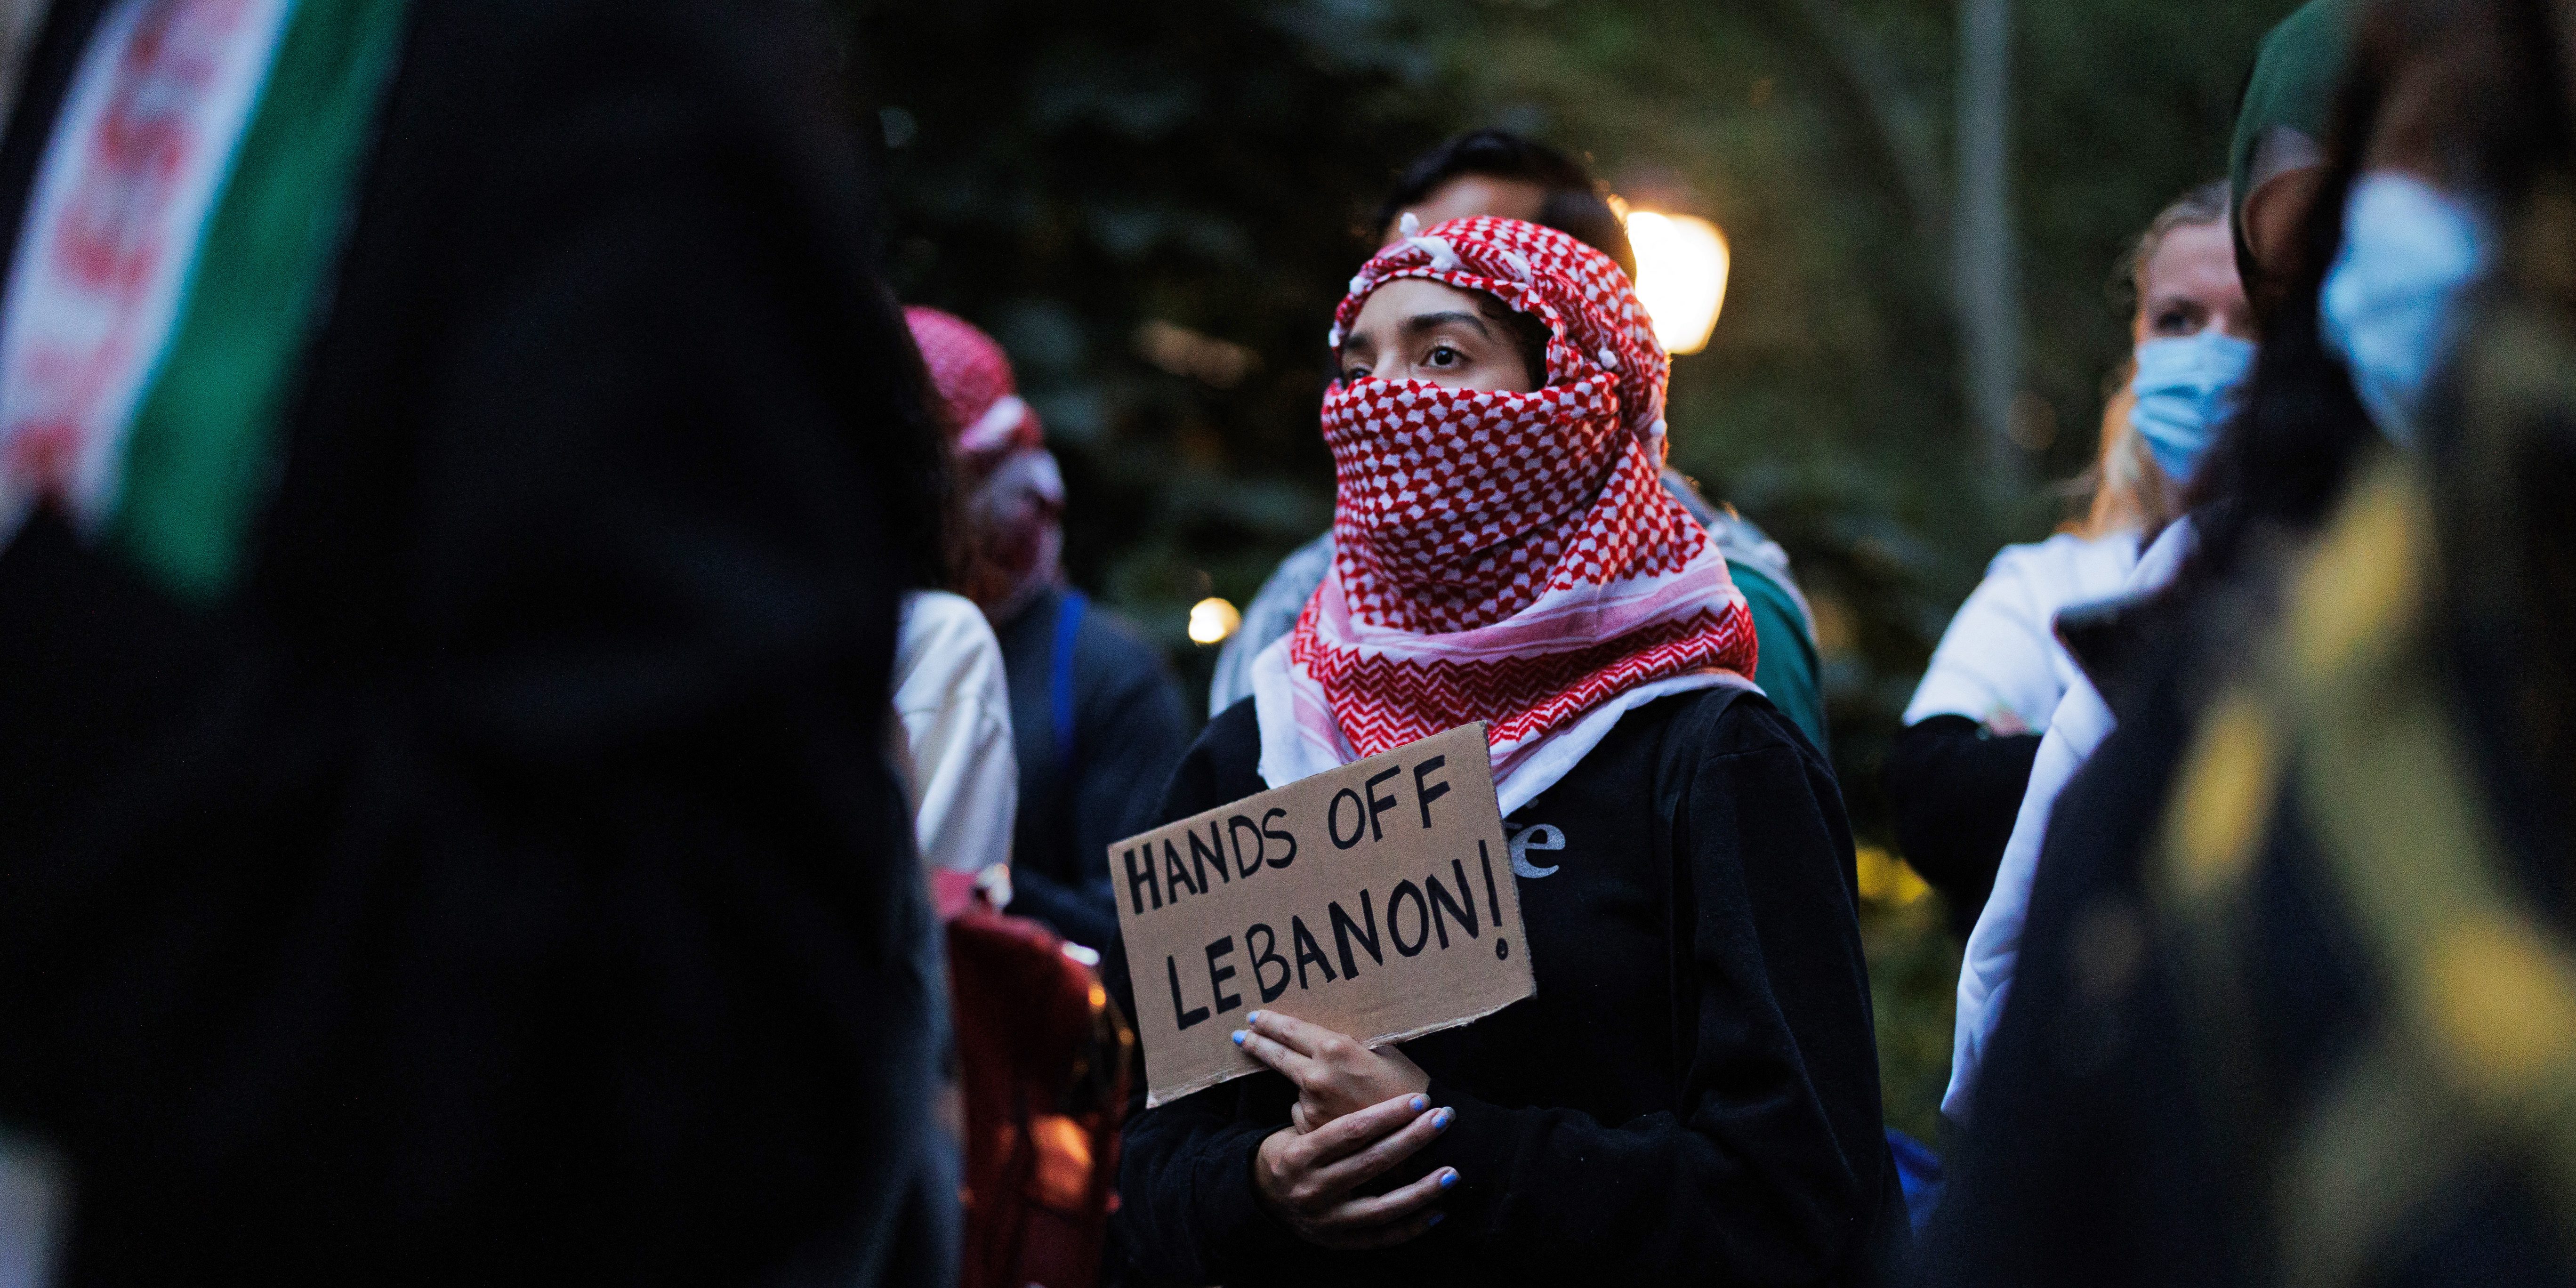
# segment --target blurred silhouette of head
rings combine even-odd
[[[2388,256],[2367,244],[2347,245],[2347,212],[2353,198],[2397,177],[2474,212],[2494,228],[2516,228],[2536,204],[2546,204],[2576,165],[2576,118],[2566,94],[2565,50],[2550,0],[2377,0],[2356,14],[2324,138],[2316,194],[2306,204],[2294,252],[2256,295],[2264,342],[2246,408],[2213,452],[2213,466],[2193,482],[2194,502],[2210,507],[2199,563],[2213,574],[2233,565],[2258,523],[2305,530],[2319,522],[2365,445],[2394,435],[2365,408],[2346,346],[2329,345],[2321,317],[2325,280],[2349,250]],[[2413,354],[2438,391],[2442,354]]]
[[[2311,204],[2325,178],[2325,152],[2338,89],[2343,83],[2351,55],[2352,31],[2366,7],[2365,0],[2309,0],[2264,37],[2244,90],[2230,150],[2229,190],[2236,204],[2230,229],[2241,276],[2258,309],[2272,307],[2292,276]]]
[[[946,429],[956,478],[962,532],[953,557],[956,590],[976,602],[997,622],[1008,620],[1036,594],[1060,581],[1061,517],[1066,497],[1057,465],[1042,445],[1043,430],[1033,410],[1017,395],[1015,378],[1005,352],[990,336],[959,317],[934,309],[913,305],[904,312],[931,378],[934,403]]]
[[[1620,220],[1609,204],[1599,183],[1583,166],[1556,149],[1507,130],[1481,129],[1451,138],[1412,162],[1376,214],[1375,226],[1381,246],[1396,239],[1400,216],[1412,212],[1424,228],[1449,220],[1484,215],[1519,219],[1560,230],[1611,257],[1633,282],[1636,261]]]

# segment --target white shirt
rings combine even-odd
[[[1962,1121],[1981,1060],[1999,1022],[2010,990],[2040,852],[2058,795],[2117,723],[2097,689],[2079,673],[2050,717],[2013,830],[2002,857],[1991,894],[1967,942],[1958,990],[1952,1076],[1942,1104],[1944,1114]],[[2141,596],[2169,584],[2196,542],[2188,517],[2169,526],[2137,561],[2121,590],[2121,597]]]
[[[916,838],[926,867],[972,875],[1010,860],[1018,786],[1006,680],[999,645],[982,612],[969,600],[942,591],[906,595],[894,669],[892,757],[903,777],[915,814]]]
[[[2041,542],[2006,547],[1991,561],[1985,578],[1958,611],[1943,636],[1902,719],[1907,726],[1940,714],[1962,715],[2005,734],[2044,731],[2065,694],[2081,679],[2080,669],[2054,637],[2054,619],[2063,608],[2112,597],[2121,591],[2138,559],[2138,534],[2124,531],[2093,539],[2062,533]]]

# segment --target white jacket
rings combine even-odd
[[[904,781],[914,811],[917,842],[926,867],[974,875],[1009,860],[1016,815],[1017,774],[1007,688],[999,645],[982,612],[969,600],[950,593],[925,590],[905,597],[894,669],[891,757]]]
[[[1993,889],[1967,943],[1958,990],[1952,1076],[1941,1107],[1945,1115],[1963,1122],[1983,1054],[1998,1026],[2009,995],[2040,853],[2059,793],[2117,725],[2112,713],[2093,685],[2078,674],[2049,719],[2016,822],[2001,859]],[[2170,583],[2196,542],[2189,517],[2170,525],[2137,561],[2121,593],[2129,597],[2145,595]]]
[[[2126,530],[2095,539],[2062,533],[2041,542],[2007,547],[1992,560],[1984,578],[1950,622],[1901,720],[1909,726],[1941,714],[1963,715],[2005,735],[2045,731],[2060,702],[2080,677],[2079,668],[2054,637],[2054,619],[2062,608],[2118,596],[2139,559],[2138,533]]]

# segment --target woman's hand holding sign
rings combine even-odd
[[[1180,820],[1112,847],[1123,946],[1138,983],[1134,996],[1149,1076],[1147,1114],[1238,1076],[1275,1069],[1297,1086],[1290,1124],[1261,1139],[1252,1165],[1258,1202],[1307,1242],[1341,1251],[1387,1247],[1413,1239],[1441,1219],[1437,1200],[1460,1180],[1457,1170],[1416,1156],[1454,1122],[1455,1109],[1430,1104],[1428,1075],[1394,1047],[1372,1050],[1344,1031],[1430,1033],[1503,1008],[1534,992],[1498,804],[1491,787],[1485,726],[1473,723]],[[1291,1004],[1322,1021],[1302,1021],[1268,1008],[1293,994]]]
[[[1393,1046],[1373,1050],[1338,1032],[1278,1012],[1254,1011],[1246,1017],[1250,1028],[1234,1035],[1240,1049],[1289,1078],[1300,1094],[1291,1116],[1298,1131],[1313,1131],[1343,1117],[1399,1096],[1428,1091],[1429,1076]]]
[[[1418,1151],[1449,1125],[1452,1111],[1430,1109],[1426,1096],[1411,1094],[1387,1100],[1308,1132],[1286,1127],[1265,1138],[1257,1151],[1254,1169],[1256,1188],[1267,1205],[1303,1239],[1325,1248],[1348,1251],[1391,1246],[1414,1239],[1442,1218],[1430,1205],[1458,1179],[1456,1169],[1444,1168],[1381,1195],[1357,1195],[1359,1188]]]

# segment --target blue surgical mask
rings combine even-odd
[[[2415,178],[2394,172],[2372,172],[2355,181],[2346,204],[2342,246],[2321,287],[2319,314],[2322,339],[2347,365],[2356,393],[2379,429],[2398,444],[2412,446],[2425,390],[2459,336],[2459,299],[2484,271],[2491,257],[2489,224],[2474,207]]]
[[[2194,336],[2148,340],[2135,349],[2136,372],[2129,388],[2135,402],[2130,413],[2131,424],[2150,449],[2159,466],[2176,485],[2189,483],[2210,443],[2232,413],[2256,354],[2256,346],[2211,327]]]

